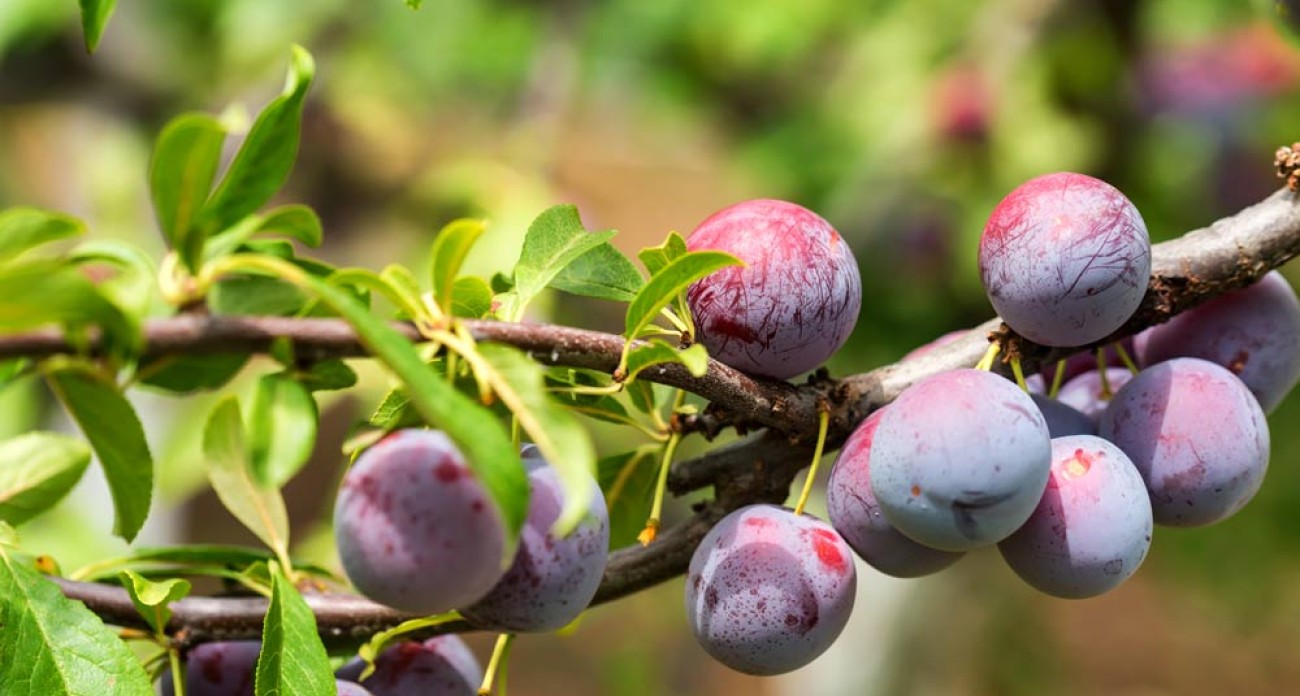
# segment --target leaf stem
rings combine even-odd
[[[478,696],[488,696],[492,694],[494,681],[499,677],[500,686],[499,691],[500,696],[506,696],[506,679],[509,654],[515,635],[510,633],[503,633],[498,636],[482,683],[478,691]]]
[[[820,409],[818,417],[818,435],[812,461],[809,467],[801,493],[794,510],[795,515],[801,515],[810,496],[823,452],[828,430],[829,418],[829,411],[825,409]]]

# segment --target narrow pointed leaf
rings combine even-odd
[[[327,653],[319,635],[314,615],[305,601],[279,568],[274,568],[272,585],[273,591],[263,627],[262,647],[256,667],[255,684],[255,696],[336,696],[337,688]]]
[[[129,541],[133,540],[149,513],[153,482],[153,462],[142,425],[133,407],[116,385],[81,367],[70,366],[56,369],[47,374],[50,386],[86,436],[103,469],[114,502],[115,518],[113,533]]]
[[[12,525],[19,525],[34,516],[52,507],[67,494],[80,479],[89,464],[91,457],[90,449],[80,440],[53,433],[33,432],[23,434],[0,443],[0,519]]]
[[[316,402],[306,386],[285,374],[265,374],[259,379],[249,411],[248,425],[251,465],[254,477],[266,487],[279,488],[294,476],[309,459],[315,443],[317,432],[318,414]]]
[[[88,53],[94,53],[101,39],[106,25],[116,5],[116,0],[79,0],[85,46]]]
[[[656,272],[628,307],[625,321],[626,335],[629,339],[635,338],[658,314],[665,307],[692,283],[722,268],[743,264],[740,260],[724,252],[708,250],[688,253],[677,258]]]
[[[431,287],[436,302],[445,314],[450,314],[455,297],[455,286],[460,268],[473,245],[487,228],[485,222],[480,220],[461,219],[451,222],[440,231],[434,241],[431,253]]]
[[[82,603],[66,598],[57,585],[44,578],[33,568],[0,545],[0,656],[0,693],[9,696],[36,696],[59,695],[82,696],[150,696],[153,692],[146,673],[133,653],[119,637]]]
[[[85,233],[85,224],[74,217],[28,207],[17,207],[0,212],[0,263],[10,260],[31,249],[46,243]]]
[[[183,263],[193,272],[197,272],[201,263],[205,236],[193,223],[208,199],[219,162],[226,129],[218,120],[206,114],[185,114],[171,121],[159,135],[151,158],[149,171],[150,187],[155,213],[160,228],[169,245],[178,252]]]
[[[260,484],[251,472],[238,402],[235,397],[226,397],[215,409],[209,419],[203,437],[203,452],[208,465],[208,475],[214,490],[225,507],[243,524],[279,556],[287,556],[289,533],[289,525],[283,499],[278,490]]]

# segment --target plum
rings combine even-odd
[[[1099,423],[1102,412],[1106,409],[1114,395],[1135,375],[1126,368],[1107,368],[1106,375],[1109,394],[1104,391],[1100,372],[1096,370],[1085,372],[1075,377],[1061,387],[1057,396],[1057,400],[1080,411],[1095,423]]]
[[[838,637],[849,617],[855,597],[856,578],[851,549],[829,525],[815,518],[772,505],[751,505],[729,513],[707,534],[694,553],[689,566],[685,593],[688,621],[698,642],[711,656],[733,669],[752,675],[774,675],[794,670],[814,660]]]
[[[228,641],[201,643],[185,653],[185,696],[254,696],[256,664],[261,650],[261,641]],[[159,693],[165,696],[171,696],[175,693],[172,674],[169,668],[163,672],[158,681]]]
[[[516,558],[506,574],[488,594],[473,604],[461,609],[461,614],[478,627],[501,632],[531,632],[556,630],[573,621],[591,602],[602,578],[609,545],[609,518],[603,495],[595,479],[591,479],[589,489],[591,504],[589,516],[567,537],[556,537],[551,530],[564,504],[560,480],[535,446],[529,445],[520,453],[529,475],[531,494],[527,520],[522,531]]]
[[[483,678],[483,672],[477,660],[462,639],[453,635],[441,635],[420,642],[408,641],[387,648],[375,660],[375,671],[366,680],[359,680],[365,663],[356,657],[338,669],[335,676],[344,681],[358,682],[374,696],[474,696]]]
[[[798,205],[780,200],[760,199],[738,203],[717,212],[701,223],[686,241],[690,250],[714,249],[728,252],[745,262],[747,266],[724,268],[696,282],[688,289],[687,298],[695,322],[698,342],[704,344],[713,358],[744,372],[785,380],[822,365],[844,344],[856,323],[861,303],[861,277],[850,247],[825,219]]]
[[[1070,405],[1058,400],[1050,399],[1042,394],[1030,393],[1031,398],[1042,414],[1047,425],[1050,438],[1054,438],[1075,435],[1096,435],[1096,423],[1089,416]]]
[[[390,607],[421,614],[440,613],[475,602],[489,591],[504,574],[505,527],[499,512],[450,439],[441,432],[418,429],[398,430],[361,454],[343,481],[335,509],[336,543],[346,575],[363,595]]]
[[[336,680],[337,696],[374,696],[372,692],[368,690],[356,683],[342,680]]]

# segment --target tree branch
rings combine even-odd
[[[673,466],[668,485],[676,495],[714,485],[715,500],[699,505],[693,515],[662,533],[652,546],[621,549],[612,553],[595,603],[612,601],[684,573],[695,548],[714,523],[731,510],[754,502],[782,503],[795,476],[808,462],[819,403],[830,406],[832,418],[829,446],[837,447],[860,420],[919,380],[943,370],[973,365],[986,349],[991,334],[1030,367],[1086,349],[1052,349],[1024,341],[994,319],[979,326],[960,339],[923,356],[836,381],[817,377],[804,386],[754,379],[711,360],[707,375],[696,380],[677,364],[643,373],[648,379],[689,390],[714,402],[710,414],[695,424],[706,430],[721,424],[767,426],[770,430]],[[1202,229],[1153,247],[1153,275],[1140,309],[1125,326],[1100,344],[1133,334],[1222,293],[1248,285],[1300,253],[1300,210],[1294,194],[1281,190],[1260,203]],[[336,320],[181,316],[149,323],[145,330],[147,355],[267,351],[275,338],[290,337],[302,355],[314,358],[363,356],[366,352],[348,325]],[[611,372],[617,365],[622,337],[564,327],[476,321],[467,324],[477,339],[507,342],[530,352],[542,362]],[[170,630],[189,641],[258,637],[267,601],[259,598],[188,598],[174,603]],[[333,645],[355,643],[408,617],[350,594],[310,596],[322,636]],[[58,580],[66,595],[83,601],[105,620],[125,626],[144,627],[124,590],[116,587]],[[43,357],[72,350],[58,331],[40,331],[0,338],[0,357]],[[473,630],[467,623],[439,626],[440,631]],[[412,340],[420,339],[412,327],[398,326]]]

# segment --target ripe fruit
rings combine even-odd
[[[557,475],[533,445],[527,445],[521,455],[528,472],[531,492],[528,517],[522,532],[516,558],[507,573],[486,596],[460,611],[470,621],[479,627],[500,632],[552,631],[569,624],[589,605],[599,585],[607,559],[609,543],[609,519],[603,495],[594,477],[589,488],[591,504],[589,516],[567,537],[557,538],[551,530],[563,506],[563,492]]]
[[[397,431],[363,453],[344,478],[335,509],[336,543],[347,576],[362,594],[387,606],[423,614],[439,613],[470,604],[486,594],[503,575],[504,523],[485,490],[468,468],[461,453],[443,433],[418,429]]]
[[[872,438],[885,409],[878,409],[862,422],[841,448],[827,485],[827,509],[831,524],[862,559],[882,573],[901,578],[919,577],[939,571],[955,563],[963,554],[937,550],[922,545],[903,535],[884,517],[871,486],[870,475],[870,457]]]
[[[1100,372],[1096,370],[1085,372],[1075,377],[1061,387],[1057,396],[1057,400],[1074,408],[1086,415],[1095,423],[1099,422],[1102,413],[1108,406],[1115,393],[1131,380],[1134,374],[1126,368],[1107,368],[1106,372],[1109,394],[1103,394],[1103,386]]]
[[[1047,425],[1050,437],[1055,438],[1076,435],[1096,435],[1096,423],[1085,414],[1073,407],[1058,400],[1051,399],[1041,394],[1030,394],[1031,398],[1042,414]]]
[[[1123,194],[1105,182],[1081,174],[1057,173],[1033,178],[1008,194],[992,212],[980,242],[979,263],[981,278],[992,305],[1007,325],[1022,335],[1042,345],[1072,347],[1099,341],[1127,322],[1142,300],[1150,274],[1150,243],[1145,224],[1135,207]]]
[[[697,340],[706,346],[712,357],[743,372],[786,380],[821,365],[844,344],[856,323],[861,301],[861,283],[857,264],[847,244],[825,219],[798,205],[782,201],[762,199],[742,202],[719,211],[700,224],[687,240],[689,250],[715,249],[730,253],[748,265],[723,269],[691,285],[686,296],[697,328]]]
[[[474,696],[483,677],[482,669],[465,642],[453,634],[433,637],[422,642],[407,641],[388,648],[375,659],[376,671],[360,683],[374,696]],[[338,679],[355,682],[363,671],[364,663],[356,657],[337,670]]]
[[[1295,292],[1281,274],[1273,271],[1253,285],[1218,297],[1145,332],[1139,342],[1141,359],[1148,365],[1178,357],[1201,358],[1225,367],[1240,378],[1258,399],[1266,413],[1271,412],[1300,380],[1300,305]]]
[[[706,536],[692,556],[686,583],[686,606],[689,623],[699,644],[712,656],[735,670],[756,675],[776,675],[804,666],[821,654],[839,635],[847,621],[853,605],[857,580],[850,549],[830,526],[814,518],[771,505],[753,505],[736,510],[719,522]]]
[[[186,696],[253,696],[256,665],[261,648],[261,641],[227,641],[203,643],[193,648],[185,655],[185,692]],[[167,669],[159,679],[160,693],[166,696],[174,694],[173,674]]]
[[[336,680],[337,696],[374,696],[370,691],[356,683],[342,680]]]
[[[1206,525],[1228,517],[1245,505],[1260,487],[1268,464],[1269,430],[1259,404],[1241,381],[1219,365],[1195,358],[1179,358],[1148,367],[1122,388],[1102,415],[1099,434],[1117,445],[1129,456],[1146,483],[1156,523],[1183,527]]]
[[[1113,444],[1094,436],[1085,435],[1054,439],[1051,473],[1044,495],[1026,524],[998,545],[1002,555],[1013,571],[1028,583],[1043,592],[1060,598],[1086,598],[1112,590],[1133,574],[1145,558],[1151,542],[1152,512],[1143,482],[1127,456]]]
[[[884,516],[902,533],[924,545],[950,551],[964,551],[999,542],[1020,526],[1038,503],[1047,480],[1052,455],[1046,421],[1030,397],[1008,380],[988,372],[960,368],[933,375],[905,390],[884,414],[873,436],[870,481]]]

